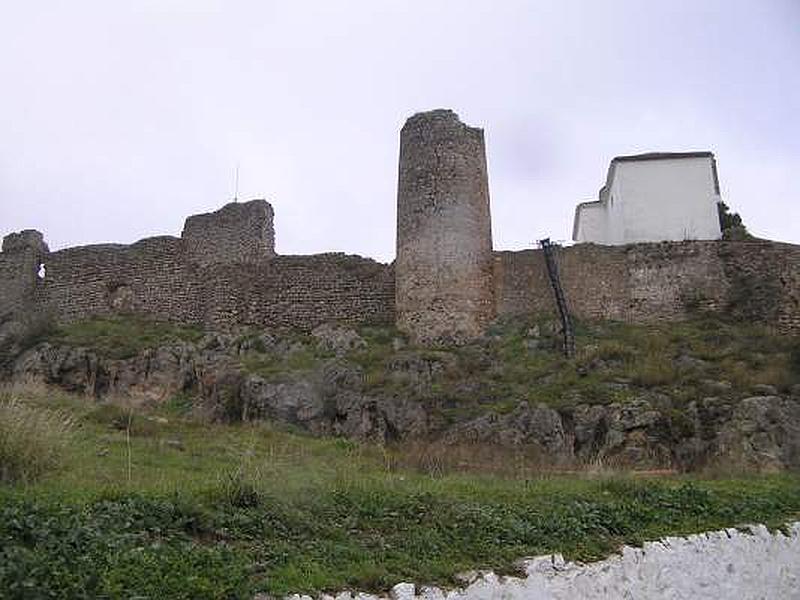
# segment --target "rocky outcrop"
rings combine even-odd
[[[717,455],[730,457],[735,463],[760,469],[779,470],[788,465],[800,466],[800,402],[772,395],[751,397],[744,399],[735,406],[730,419],[723,424],[717,437]]]
[[[543,404],[532,405],[522,402],[510,414],[500,415],[493,412],[455,426],[447,435],[448,442],[468,442],[495,443],[512,446],[533,445],[544,454],[554,457],[558,462],[571,458],[573,449],[564,427],[564,421],[559,413]]]
[[[235,421],[265,420],[300,428],[316,435],[334,435],[382,443],[413,438],[436,438],[448,444],[487,444],[523,449],[553,466],[590,465],[618,467],[695,469],[711,466],[770,470],[800,467],[800,389],[786,395],[764,394],[735,399],[725,382],[704,383],[700,389],[723,393],[680,404],[665,395],[648,391],[623,402],[588,404],[577,393],[557,408],[541,402],[518,401],[511,410],[498,411],[492,397],[483,404],[484,391],[479,379],[464,376],[455,353],[441,351],[401,349],[382,360],[381,385],[374,385],[375,371],[368,373],[352,360],[353,353],[362,351],[366,342],[354,332],[334,327],[319,329],[305,341],[269,334],[239,336],[229,333],[210,333],[196,343],[170,343],[123,360],[107,359],[88,349],[44,342],[21,354],[13,364],[12,379],[18,382],[34,381],[99,398],[124,398],[132,402],[157,404],[179,394],[195,398],[195,411],[218,420]],[[248,359],[256,355],[267,361],[306,355],[313,350],[318,358],[306,368],[273,371],[248,368]],[[491,360],[479,352],[469,363],[491,375],[494,367]],[[444,380],[451,380],[454,398],[438,396],[431,392]],[[755,391],[774,392],[774,387],[762,386]],[[463,398],[473,398],[466,410]]]

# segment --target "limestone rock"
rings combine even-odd
[[[380,398],[352,392],[344,392],[336,395],[336,417],[333,425],[334,433],[361,440],[381,443],[408,436],[425,434],[427,430],[427,414],[419,403],[408,399]]]
[[[309,380],[297,380],[270,382],[256,375],[248,375],[243,378],[240,391],[242,411],[242,420],[252,420],[263,419],[277,421],[282,423],[299,424],[308,423],[322,418],[325,410],[325,404],[319,391]]]
[[[753,467],[763,470],[777,470],[800,467],[800,402],[775,396],[756,396],[744,399],[735,407],[731,419],[722,428],[718,437],[717,457],[738,466]]]
[[[526,444],[535,445],[556,463],[571,457],[572,449],[566,435],[561,417],[557,411],[542,404],[531,406],[527,403],[521,401],[514,411],[506,415],[490,413],[454,427],[447,435],[448,441],[453,442],[463,441],[472,442],[493,443],[516,446]]]
[[[390,589],[390,600],[414,600],[416,588],[414,584],[410,583],[399,583]]]
[[[362,368],[358,365],[340,360],[331,360],[324,363],[320,371],[320,383],[323,395],[332,396],[341,390],[358,391],[363,387],[364,381],[364,373]]]
[[[703,386],[709,393],[716,394],[724,394],[729,393],[732,389],[732,384],[728,381],[719,381],[707,379],[701,382]]]
[[[606,418],[606,410],[605,406],[581,404],[577,406],[572,414],[574,434],[575,451],[580,458],[587,458],[597,455],[603,443],[607,427]]]
[[[395,382],[411,384],[413,387],[422,388],[429,385],[441,377],[456,365],[456,358],[453,354],[446,352],[408,352],[394,358],[387,365],[390,376]]]
[[[342,356],[352,351],[366,348],[366,341],[356,332],[352,329],[328,324],[322,324],[314,329],[310,334],[315,338],[318,350],[335,354],[337,356]]]
[[[671,455],[666,437],[667,430],[662,413],[652,407],[651,402],[645,399],[638,399],[624,404],[616,403],[607,406],[606,421],[607,431],[599,454],[601,458],[607,459],[614,463],[625,465],[650,466],[664,466],[670,463]]]

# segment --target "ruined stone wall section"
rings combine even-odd
[[[800,246],[766,241],[728,242],[686,241],[612,247],[584,244],[559,249],[557,255],[562,283],[570,309],[578,318],[609,319],[638,323],[683,319],[697,311],[724,312],[751,321],[764,323],[783,333],[800,333]],[[531,313],[555,313],[555,308],[541,250],[527,250],[516,252],[496,252],[494,258],[497,316]]]
[[[337,253],[303,256],[278,256],[271,260],[243,269],[233,265],[217,265],[207,271],[204,295],[208,303],[203,322],[216,327],[238,324],[293,328],[307,331],[323,323],[332,322],[347,324],[393,324],[395,319],[394,302],[394,268],[365,258]]]
[[[310,329],[325,322],[393,324],[395,291],[393,266],[356,256],[335,253],[306,256],[275,256],[272,213],[269,203],[259,200],[241,204],[229,204],[214,213],[188,217],[182,238],[163,236],[144,239],[131,245],[111,244],[90,245],[49,252],[40,233],[30,230],[6,236],[0,256],[0,322],[23,312],[43,312],[64,324],[96,316],[139,314],[161,320],[228,328],[240,325]],[[44,280],[36,275],[41,262],[47,266]]]
[[[748,321],[760,321],[775,324],[779,331],[800,334],[800,245],[755,240],[744,242],[724,242],[719,245],[719,255],[729,285],[726,300],[729,309],[735,316]]]
[[[480,335],[494,315],[492,279],[492,246],[487,173],[483,131],[463,124],[455,113],[446,109],[413,115],[401,130],[398,191],[396,285],[397,325],[417,342],[458,342]]]
[[[0,254],[0,322],[25,309],[34,303],[39,292],[40,281],[38,274],[40,265],[44,263],[49,252],[41,233],[35,230],[25,230],[20,232],[10,234],[4,237]]]
[[[270,204],[263,200],[253,200],[245,203],[230,203],[215,212],[190,216],[186,219],[182,235],[188,259],[202,265],[218,263],[249,263],[258,262],[275,255],[274,228],[273,222],[274,213]]]
[[[40,303],[61,322],[72,322],[94,316],[135,313],[146,314],[158,319],[194,323],[201,321],[203,306],[198,273],[183,259],[183,246],[181,240],[173,237],[164,236],[144,239],[131,245],[105,244],[71,248],[51,253],[46,261],[47,271]]]
[[[224,328],[246,325],[309,330],[324,322],[392,324],[394,320],[394,267],[365,258],[337,253],[306,256],[279,256],[252,264],[222,263],[199,265],[187,259],[182,239],[164,236],[145,239],[129,246],[109,244],[71,248],[51,253],[44,258],[48,277],[39,282],[32,261],[10,260],[18,255],[0,254],[1,307],[12,307],[11,292],[21,286],[23,267],[33,275],[24,293],[15,291],[14,308],[47,312],[62,324],[97,316],[143,314],[156,319]]]
[[[599,247],[600,252],[594,252],[595,246],[557,248],[556,255],[560,277],[570,309],[579,317],[593,318],[626,319],[628,314],[626,254],[615,247]],[[556,309],[542,250],[526,250],[515,252],[496,252],[494,277],[497,312],[498,316],[506,316],[530,313],[555,313]]]

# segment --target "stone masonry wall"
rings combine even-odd
[[[182,241],[177,238],[164,236],[145,239],[128,246],[109,244],[75,247],[51,253],[46,260],[46,276],[39,301],[41,308],[51,313],[57,320],[66,322],[84,319],[88,317],[126,313],[144,313],[160,319],[187,322],[198,322],[202,320],[202,299],[200,282],[197,271],[185,261]]]
[[[272,209],[264,200],[226,206],[215,213],[187,218],[183,238],[164,236],[144,239],[130,245],[110,244],[82,246],[49,253],[40,233],[32,230],[6,236],[0,258],[0,321],[20,311],[48,313],[58,322],[71,322],[94,316],[122,314],[144,314],[157,319],[219,327],[240,325],[275,326],[309,329],[324,322],[365,323],[394,323],[394,267],[356,256],[325,254],[306,256],[275,256],[272,244]],[[37,275],[39,263],[46,265],[46,276],[42,281]],[[214,231],[226,231],[219,240],[213,237]],[[255,244],[246,240],[254,235]],[[269,244],[263,244],[267,232]]]
[[[146,239],[129,246],[104,245],[73,248],[51,254],[47,260],[48,271],[39,300],[40,307],[54,315],[58,321],[69,322],[93,316],[126,313],[146,314],[159,319],[225,328],[237,325],[276,326],[309,329],[323,322],[332,321],[351,323],[392,323],[394,319],[394,278],[392,267],[368,259],[340,254],[328,254],[305,256],[280,256],[247,265],[235,264],[196,265],[185,260],[181,239],[163,237]]]
[[[602,246],[584,244],[558,249],[557,256],[562,283],[571,311],[580,318],[601,318],[637,322],[680,319],[697,309],[728,312],[750,320],[768,324],[785,333],[800,332],[800,246],[759,240],[735,242],[692,241],[620,246]],[[516,252],[496,252],[494,277],[497,312],[499,316],[536,312],[554,312],[555,308],[541,250],[527,250]]]
[[[483,131],[464,125],[453,111],[436,110],[415,115],[408,119],[401,132],[397,210],[396,306],[398,327],[419,342],[460,341],[480,334],[494,314],[492,286],[492,250],[488,187]]]
[[[275,255],[274,230],[273,222],[274,214],[271,205],[263,200],[253,200],[245,203],[230,203],[215,212],[195,215],[186,219],[182,235],[187,253],[191,261],[200,264],[209,264],[225,262],[253,263]]]
[[[235,265],[218,265],[208,271],[204,293],[207,302],[204,322],[215,325],[227,325],[237,323],[277,326],[309,330],[324,322],[394,324],[394,273],[392,267],[362,257],[337,253],[304,256],[277,256],[271,260],[243,269]]]
[[[39,267],[44,261],[48,253],[48,249],[40,232],[33,230],[25,230],[21,232],[10,234],[3,239],[2,248],[0,255],[0,323],[14,314],[35,302],[40,282],[38,277]]]

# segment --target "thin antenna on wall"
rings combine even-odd
[[[235,169],[234,195],[233,201],[238,202],[239,180],[239,163],[237,163]]]

